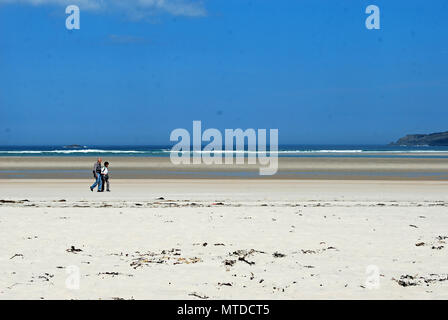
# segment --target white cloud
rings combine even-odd
[[[168,14],[176,16],[201,17],[206,15],[206,11],[202,1],[198,0],[0,0],[0,4],[26,4],[36,6],[50,5],[57,6],[62,6],[75,5],[79,6],[81,10],[97,11],[98,12],[115,11],[119,10],[125,13],[129,16],[135,19],[141,19],[158,14]]]

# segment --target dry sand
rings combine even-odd
[[[112,193],[89,192],[88,186],[92,181],[88,179],[12,179],[0,180],[0,273],[0,299],[163,299],[415,299],[448,299],[448,181],[340,180],[167,179],[111,179]],[[79,269],[79,289],[74,289],[76,276]]]

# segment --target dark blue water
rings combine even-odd
[[[278,157],[395,157],[418,158],[422,157],[427,158],[448,158],[448,146],[443,147],[425,146],[401,146],[379,145],[281,145],[278,149]],[[0,146],[0,156],[21,156],[25,157],[40,156],[77,156],[81,157],[86,156],[94,157],[99,156],[107,157],[120,156],[145,157],[169,157],[171,146],[93,146],[82,146],[78,148],[72,148],[61,146]]]

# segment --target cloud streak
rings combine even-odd
[[[113,34],[109,35],[106,41],[106,43],[111,44],[150,44],[149,40],[143,37],[127,35],[120,35]]]
[[[0,0],[0,5],[15,4],[38,6],[50,5],[53,6],[62,6],[75,5],[79,6],[81,10],[85,10],[99,12],[123,12],[130,17],[134,19],[144,19],[153,16],[163,14],[167,14],[175,16],[198,17],[202,17],[207,15],[206,10],[201,0]]]

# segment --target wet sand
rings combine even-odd
[[[259,165],[204,165],[173,165],[168,157],[112,157],[107,159],[110,163],[111,176],[115,179],[201,179],[231,179],[239,178],[252,179],[286,179],[361,180],[448,180],[448,158],[431,158],[425,157],[413,158],[330,157],[279,158],[279,170],[275,176],[259,176]],[[91,171],[96,158],[86,157],[0,157],[0,179],[91,179]]]

